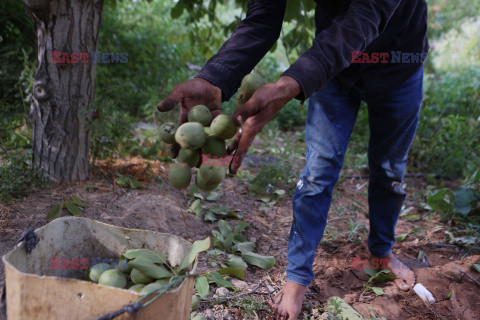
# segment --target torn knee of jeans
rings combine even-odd
[[[402,182],[394,181],[393,181],[389,183],[388,188],[390,190],[399,195],[403,195],[402,196],[406,195],[406,193],[402,185]]]
[[[316,181],[315,180],[313,176],[309,176],[303,178],[298,181],[297,185],[297,189],[302,192],[306,195],[314,195],[322,193],[326,189],[327,185],[327,183]]]

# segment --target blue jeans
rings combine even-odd
[[[325,87],[310,98],[306,126],[306,139],[307,145],[306,164],[296,188],[293,198],[293,221],[289,238],[288,253],[287,280],[306,286],[313,280],[314,275],[312,267],[316,249],[323,235],[334,187],[338,179],[349,140],[355,123],[361,100],[368,104],[370,135],[368,154],[369,164],[369,183],[368,194],[370,229],[368,244],[371,254],[376,257],[383,257],[389,254],[394,243],[395,228],[402,205],[406,195],[402,185],[407,159],[407,155],[416,131],[423,94],[423,66],[394,92],[377,99],[364,98],[361,88],[354,88],[353,94],[345,94],[335,82],[331,81]]]

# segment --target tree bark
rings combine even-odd
[[[89,158],[90,132],[88,125],[92,115],[86,108],[94,102],[96,66],[89,57],[87,63],[81,63],[81,59],[76,63],[53,63],[52,51],[67,52],[71,58],[71,53],[92,53],[96,51],[98,37],[102,19],[103,0],[23,0],[28,13],[35,23],[38,44],[37,53],[38,63],[33,86],[30,111],[29,115],[32,127],[33,165],[40,171],[46,174],[51,181],[69,183],[85,180],[89,173]]]

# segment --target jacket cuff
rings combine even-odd
[[[307,55],[303,55],[285,71],[282,75],[288,76],[293,78],[300,84],[302,91],[296,98],[302,102],[310,97],[317,91],[324,87],[328,81],[327,74],[323,65],[317,62],[319,61]]]
[[[227,68],[219,64],[211,62],[213,63],[207,63],[198,73],[194,78],[201,78],[211,83],[221,89],[222,95],[222,101],[228,101],[235,94],[238,89],[238,85],[242,79],[238,79],[239,75]]]

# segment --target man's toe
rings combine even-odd
[[[399,278],[398,278],[394,280],[394,281],[398,288],[403,291],[407,291],[411,288],[410,287],[403,279]]]

